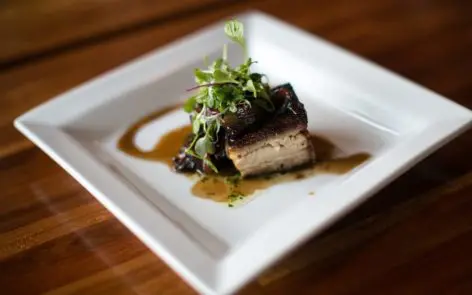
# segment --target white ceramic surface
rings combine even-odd
[[[257,69],[269,75],[271,85],[289,81],[308,110],[310,130],[331,140],[346,154],[367,152],[373,155],[369,161],[346,175],[320,175],[301,181],[278,185],[260,193],[248,204],[235,209],[190,195],[191,180],[172,172],[164,165],[129,157],[116,149],[116,142],[126,127],[139,118],[162,107],[181,101],[188,95],[184,90],[193,85],[193,68],[200,66],[205,55],[216,58],[227,40],[223,32],[223,23],[217,23],[99,77],[36,108],[17,119],[14,125],[74,177],[150,248],[202,294],[228,294],[235,291],[286,252],[320,231],[384,186],[421,159],[468,127],[472,118],[470,111],[444,98],[305,32],[258,12],[236,16],[244,22],[250,56],[258,61]],[[188,116],[182,111],[175,111],[146,126],[137,136],[136,141],[143,149],[151,147],[165,131],[188,123]],[[232,44],[228,56],[233,63],[241,61],[241,50]]]

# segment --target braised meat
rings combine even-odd
[[[271,98],[276,106],[276,111],[274,115],[257,128],[248,130],[237,135],[227,135],[226,151],[228,156],[239,171],[244,176],[254,175],[287,170],[312,162],[315,157],[314,150],[307,129],[307,115],[303,105],[298,99],[291,86],[288,84],[274,88],[271,92]]]
[[[299,100],[290,84],[285,84],[270,90],[270,100],[274,108],[273,112],[268,112],[267,108],[261,107],[258,103],[237,105],[237,112],[221,116],[221,128],[218,134],[218,139],[215,145],[215,152],[209,158],[219,170],[234,166],[244,176],[249,176],[287,170],[312,162],[315,158],[314,151],[307,128],[307,115],[303,105]],[[182,172],[198,171],[204,173],[211,173],[211,169],[205,166],[205,161],[184,152],[192,140],[194,135],[190,135],[188,140],[179,153],[174,159],[175,169]]]

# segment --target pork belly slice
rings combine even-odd
[[[307,115],[304,106],[298,99],[292,88],[288,83],[272,90],[272,98],[275,103],[277,108],[276,115],[266,122],[257,127],[238,135],[233,135],[229,134],[227,137],[226,150],[227,156],[232,160],[234,165],[240,172],[244,176],[249,176],[289,170],[295,167],[313,162],[315,158],[314,148],[313,148],[307,128]]]
[[[296,130],[292,130],[271,137],[250,145],[238,148],[228,147],[228,156],[232,159],[233,163],[243,176],[248,176],[269,173],[279,171],[285,171],[308,163],[314,160],[314,156],[313,149],[309,138],[309,134],[303,131]]]

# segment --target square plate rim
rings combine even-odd
[[[428,93],[432,99],[442,99],[447,102],[447,106],[452,112],[446,116],[438,118],[425,128],[421,134],[402,143],[398,148],[390,152],[402,156],[400,163],[391,163],[384,159],[383,174],[370,180],[376,185],[358,188],[359,184],[351,183],[352,192],[356,196],[341,209],[338,207],[329,220],[324,220],[321,225],[313,222],[299,228],[291,239],[286,239],[286,243],[279,243],[277,249],[247,265],[251,269],[244,271],[233,267],[235,260],[240,259],[245,248],[221,263],[208,258],[207,262],[212,262],[213,277],[204,281],[174,257],[172,253],[159,241],[158,236],[151,235],[149,231],[121,208],[109,200],[106,193],[109,189],[99,189],[95,180],[89,180],[84,174],[84,168],[80,169],[80,161],[72,159],[56,148],[58,139],[76,151],[76,155],[81,154],[80,159],[92,165],[93,159],[61,131],[64,122],[62,117],[52,124],[47,124],[41,117],[53,106],[59,104],[77,104],[77,96],[82,96],[84,91],[93,92],[112,78],[126,75],[126,71],[135,71],[139,64],[145,63],[151,58],[161,58],[168,56],[175,47],[187,48],[187,41],[200,42],[202,35],[209,34],[222,23],[221,21],[182,38],[123,65],[44,103],[16,119],[14,123],[17,128],[59,164],[93,195],[152,250],[193,285],[198,290],[207,294],[231,293],[237,289],[282,255],[336,220],[400,174],[443,144],[468,128],[472,119],[472,112],[465,108],[434,93]],[[364,59],[281,21],[258,11],[251,11],[235,16],[250,22],[268,22],[275,26],[282,26],[294,34],[300,34],[304,38],[315,39],[337,50],[342,54],[360,61],[367,67],[373,67],[395,78],[403,79],[407,83],[413,84],[407,80]],[[122,190],[139,198],[130,188],[121,183],[121,179],[115,177],[114,182]],[[266,234],[248,242],[249,247],[258,247],[262,238],[270,238]],[[297,214],[308,220],[307,209],[317,208],[297,208]],[[110,174],[102,167],[97,167],[96,176],[104,176],[99,174]],[[406,152],[412,145],[416,146],[416,150]],[[274,230],[275,225],[268,225],[268,230]],[[296,217],[292,214],[285,220],[291,220]],[[366,178],[369,170],[360,174]],[[51,132],[55,132],[56,138],[51,138]],[[128,87],[133,83],[123,85],[122,89]],[[192,241],[185,241],[190,245],[194,246]],[[146,204],[140,204],[139,208],[144,208]],[[413,83],[414,87],[425,88]],[[175,67],[187,62],[186,59]],[[137,87],[141,82],[132,86]]]

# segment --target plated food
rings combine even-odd
[[[223,23],[217,23],[147,55],[55,98],[16,119],[15,126],[61,166],[164,261],[201,294],[232,294],[264,269],[362,203],[413,165],[471,126],[472,115],[470,111],[438,95],[308,33],[260,12],[249,12],[236,17],[244,22],[247,34],[250,38],[249,55],[257,59],[259,72],[268,74],[271,82],[281,78],[292,83],[294,91],[303,103],[308,114],[310,137],[316,156],[315,163],[285,172],[246,176],[219,176],[223,172],[207,174],[175,172],[173,158],[178,154],[183,142],[192,131],[188,115],[175,103],[185,89],[193,85],[189,75],[197,59],[219,51],[226,38],[222,33]],[[251,202],[234,210],[211,200],[227,202],[236,197],[229,190],[245,195],[243,203]],[[239,51],[231,47],[227,55],[232,62],[240,58]],[[356,166],[371,154],[373,158],[363,166]]]
[[[174,158],[174,168],[180,172],[197,172],[203,174],[239,173],[243,177],[251,176],[289,170],[296,167],[313,162],[315,155],[307,128],[307,115],[303,105],[299,100],[290,84],[282,85],[271,89],[264,74],[251,72],[251,66],[254,62],[245,52],[246,60],[240,65],[233,68],[227,60],[227,48],[225,45],[222,57],[216,60],[204,70],[195,69],[195,77],[197,93],[188,99],[184,107],[190,115],[192,131],[178,156]],[[225,34],[246,52],[246,48],[242,24],[235,20],[225,23]]]
[[[231,66],[227,58],[227,45],[223,47],[223,55],[210,64],[206,61],[207,69],[195,69],[195,81],[197,85],[189,89],[194,95],[187,99],[183,108],[190,116],[190,125],[173,130],[164,136],[153,151],[144,152],[134,145],[134,138],[140,127],[173,109],[169,108],[157,112],[137,122],[122,137],[118,145],[121,150],[138,157],[165,162],[171,166],[176,172],[200,175],[192,190],[193,195],[218,201],[228,201],[230,205],[257,191],[277,183],[300,179],[321,171],[335,173],[346,172],[368,159],[368,154],[361,154],[335,161],[327,162],[326,153],[322,159],[324,165],[315,166],[316,150],[334,149],[334,145],[325,140],[310,134],[307,128],[308,122],[307,111],[290,83],[270,87],[268,77],[263,73],[251,72],[251,65],[257,62],[247,56],[243,24],[236,20],[230,20],[225,25],[225,32],[230,40],[239,44],[245,55],[243,63],[235,67]]]

